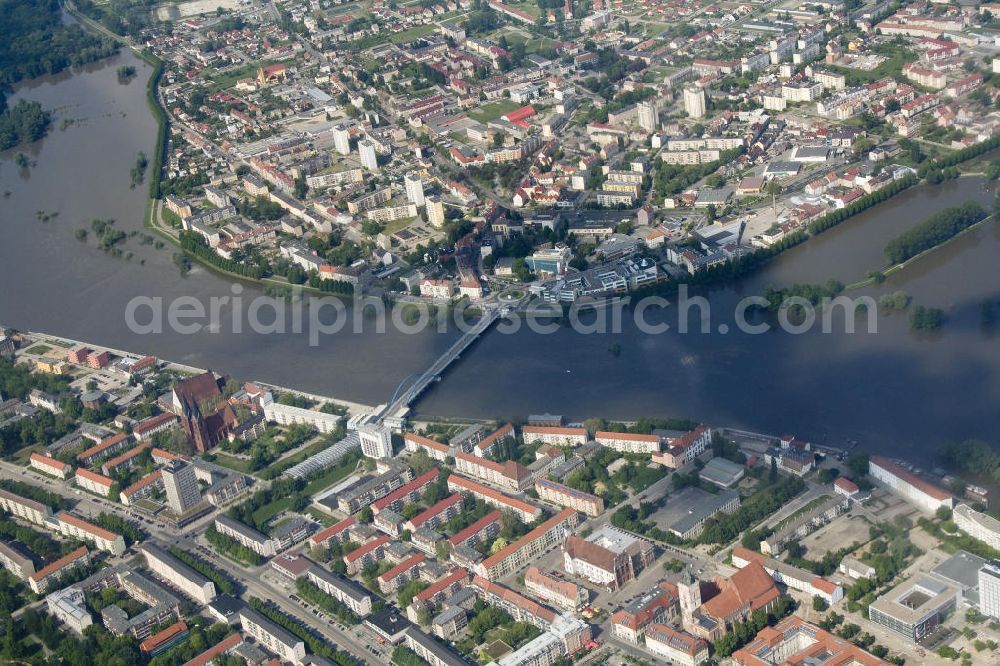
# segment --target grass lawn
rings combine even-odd
[[[305,493],[309,495],[313,495],[347,477],[356,468],[358,460],[358,456],[351,455],[339,464],[327,470],[327,472],[313,480],[306,486]]]
[[[424,36],[431,34],[437,30],[436,24],[425,24],[413,27],[394,34],[388,40],[395,44],[405,43]]]
[[[240,79],[253,77],[259,68],[272,63],[266,62],[261,62],[246,65],[224,72],[214,72],[207,76],[208,83],[205,91],[209,94],[233,87],[236,83]]]
[[[324,527],[328,527],[336,522],[336,518],[314,506],[311,506],[306,509],[306,513],[307,513]]]
[[[480,122],[485,123],[499,118],[503,115],[514,110],[518,109],[521,105],[515,103],[510,100],[504,99],[485,104],[472,111],[467,114],[469,117]]]
[[[294,454],[258,472],[258,474],[264,478],[271,479],[275,478],[288,469],[329,447],[330,443],[321,438],[317,441]]]
[[[218,464],[244,474],[252,474],[249,468],[249,462],[243,459],[232,456],[222,453],[215,453],[215,462]]]
[[[384,233],[391,235],[405,228],[418,219],[416,216],[411,218],[404,218],[387,223]]]
[[[48,345],[41,343],[33,345],[25,350],[26,353],[42,356],[52,351],[52,347]]]
[[[253,514],[254,521],[258,524],[263,525],[275,516],[291,507],[292,501],[292,497],[284,497],[262,506],[255,510]]]

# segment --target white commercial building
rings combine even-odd
[[[942,507],[950,509],[954,508],[954,497],[946,491],[919,477],[902,466],[886,458],[876,456],[872,456],[869,461],[869,475],[887,487],[895,494],[900,496],[926,513],[932,513]]]
[[[371,458],[391,458],[393,455],[393,449],[391,435],[391,431],[386,426],[374,424],[362,426],[358,428],[358,434],[361,441],[361,447],[364,455]]]
[[[46,597],[46,605],[50,614],[76,633],[81,635],[85,629],[93,624],[93,619],[85,604],[85,593],[80,587],[72,586],[61,590],[56,591]]]
[[[987,514],[976,511],[966,504],[961,504],[954,509],[953,520],[958,528],[973,538],[986,544],[996,550],[1000,550],[1000,521]]]
[[[1000,563],[991,561],[982,566],[978,574],[980,606],[979,610],[982,614],[995,619],[1000,619]]]
[[[304,424],[313,426],[318,431],[324,434],[334,431],[340,424],[342,417],[314,410],[286,405],[276,402],[271,393],[267,392],[260,400],[266,419],[285,426],[297,424]]]

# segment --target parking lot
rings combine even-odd
[[[801,540],[801,544],[806,548],[807,556],[813,560],[820,560],[829,552],[836,551],[855,543],[863,544],[869,542],[869,532],[870,522],[861,514],[852,514],[843,516],[829,523]]]

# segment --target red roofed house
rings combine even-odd
[[[850,498],[854,497],[860,490],[858,486],[852,481],[844,477],[839,477],[833,482],[835,492],[842,494]]]
[[[95,494],[106,497],[111,490],[114,483],[112,479],[84,468],[78,468],[75,477],[75,482],[77,486]]]
[[[602,446],[625,453],[655,453],[661,451],[661,442],[658,435],[611,432],[595,432],[595,441]]]
[[[419,566],[427,557],[422,553],[417,553],[397,565],[377,578],[379,588],[383,594],[390,594],[395,592],[405,584],[419,576]]]
[[[874,479],[887,486],[893,493],[897,494],[927,513],[934,513],[938,508],[943,507],[954,510],[955,500],[950,493],[922,478],[895,462],[886,458],[878,456],[871,456],[869,460],[869,473]]]
[[[422,527],[433,529],[457,515],[463,510],[463,496],[456,493],[436,503],[426,510],[415,516],[404,524],[404,528],[412,532]]]
[[[140,643],[140,649],[143,653],[153,657],[163,653],[175,646],[186,639],[189,633],[187,625],[182,619],[174,624],[151,636]]]
[[[243,638],[239,633],[235,633],[185,663],[181,666],[208,666],[213,663],[216,657],[230,654],[234,650],[243,643]]]
[[[37,453],[32,453],[29,459],[30,466],[42,472],[62,479],[66,479],[72,471],[72,466],[56,459]]]
[[[30,576],[28,580],[29,585],[35,594],[44,594],[51,584],[55,583],[63,574],[74,568],[87,565],[90,561],[89,552],[86,546],[81,546],[75,550],[44,567]]]
[[[356,521],[352,516],[345,519],[312,535],[309,540],[310,546],[323,546],[328,547],[334,543],[343,543],[349,540],[349,528],[354,525]]]
[[[384,547],[390,540],[388,536],[380,536],[365,544],[353,551],[343,556],[343,560],[347,568],[348,575],[354,575],[358,573],[370,563],[376,563],[383,558],[384,552]]]
[[[532,105],[529,104],[506,114],[500,117],[509,122],[513,123],[518,121],[522,121],[537,114]]]

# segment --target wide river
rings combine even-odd
[[[1000,302],[1000,226],[991,222],[905,269],[877,288],[849,292],[852,297],[904,290],[918,304],[945,309],[948,322],[933,335],[911,332],[906,313],[878,313],[876,333],[868,333],[861,317],[858,332],[846,334],[840,317],[834,331],[735,333],[733,311],[740,298],[761,294],[765,287],[839,280],[847,284],[884,265],[883,248],[889,239],[938,210],[972,199],[988,204],[993,196],[981,179],[965,178],[942,185],[918,187],[788,252],[761,271],[730,288],[710,290],[709,334],[693,322],[687,334],[677,333],[678,307],[647,312],[646,321],[671,323],[668,333],[641,332],[627,309],[620,332],[589,334],[561,325],[552,333],[490,331],[415,406],[421,415],[520,418],[530,413],[554,412],[575,420],[591,417],[683,416],[770,433],[790,433],[832,445],[855,441],[870,450],[932,460],[942,443],[975,436],[1000,445],[1000,349],[995,332],[981,324],[980,304],[985,298]],[[37,100],[56,113],[50,136],[24,152],[33,162],[27,170],[15,165],[16,150],[0,155],[0,281],[0,324],[161,356],[171,360],[370,404],[384,402],[403,379],[428,367],[455,334],[376,332],[372,320],[364,320],[361,332],[345,330],[310,347],[306,334],[263,335],[233,332],[229,306],[221,308],[223,324],[191,334],[169,333],[138,335],[125,326],[126,305],[135,297],[161,297],[165,304],[186,295],[208,304],[211,297],[232,295],[233,282],[198,267],[182,278],[172,260],[173,248],[141,244],[146,187],[129,188],[129,173],[140,150],[151,156],[155,125],[145,104],[144,83],[151,69],[128,52],[86,69],[21,85],[13,97]],[[139,232],[120,246],[131,258],[113,256],[98,249],[93,233],[81,243],[74,233],[95,218],[114,219],[121,230]],[[116,69],[127,62],[141,74],[126,86],[117,82]],[[259,291],[246,286],[242,295],[246,302]],[[59,215],[43,222],[38,213]]]

